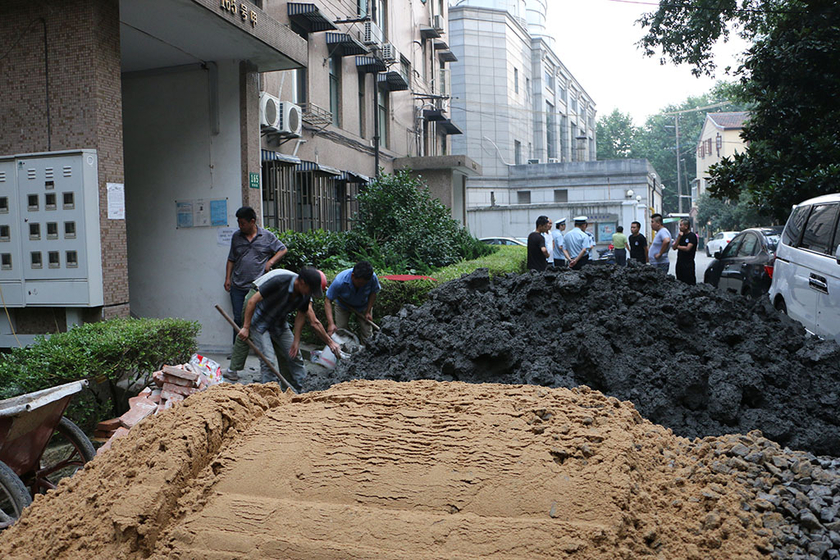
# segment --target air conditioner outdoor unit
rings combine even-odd
[[[389,43],[383,43],[381,47],[381,57],[383,61],[388,62],[394,62],[399,59],[399,54],[397,50],[393,44]]]
[[[366,45],[370,45],[381,44],[383,41],[383,34],[380,28],[374,23],[369,21],[364,23],[364,32],[363,43]]]
[[[286,101],[280,102],[280,118],[278,124],[278,132],[298,137],[302,134],[302,111],[301,107],[293,103]]]
[[[558,158],[548,158],[548,163],[560,163],[560,159]]]
[[[529,164],[539,164],[541,163],[539,159],[528,159],[527,162]]]
[[[439,15],[434,15],[432,21],[432,27],[437,30],[442,31],[444,30],[444,20],[443,16]]]
[[[259,104],[260,110],[260,125],[262,130],[274,131],[278,131],[278,122],[280,118],[280,103],[279,99],[265,92],[261,92]]]

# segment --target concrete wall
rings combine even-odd
[[[210,132],[208,71],[195,67],[183,71],[143,74],[123,79],[123,105],[126,163],[126,194],[129,270],[132,313],[145,317],[178,317],[202,322],[199,345],[205,350],[230,348],[231,331],[212,306],[217,303],[230,307],[228,295],[223,286],[225,265],[229,246],[217,244],[218,227],[176,228],[176,199],[227,199],[228,225],[236,227],[234,214],[241,202],[240,74],[238,61],[218,62],[219,135]]]

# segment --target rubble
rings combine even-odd
[[[405,306],[397,316],[382,318],[381,330],[353,360],[340,361],[336,371],[311,374],[304,388],[315,391],[346,380],[363,379],[466,381],[569,387],[585,385],[634,404],[645,417],[689,438],[757,430],[778,443],[818,454],[840,455],[840,348],[836,343],[808,337],[800,324],[775,311],[766,298],[755,301],[723,293],[707,285],[687,286],[650,267],[630,266],[626,268],[590,266],[580,272],[554,270],[490,279],[484,269],[435,289],[422,307]]]

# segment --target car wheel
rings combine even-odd
[[[779,298],[778,298],[774,304],[775,309],[781,313],[785,315],[787,315],[787,310],[786,305],[783,299]]]

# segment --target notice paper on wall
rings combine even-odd
[[[217,231],[217,244],[221,246],[229,247],[231,242],[232,237],[234,233],[239,228],[229,227],[224,228],[219,228]]]
[[[119,220],[125,220],[125,201],[124,184],[120,183],[107,183],[107,205],[108,219]]]
[[[214,199],[208,201],[204,199],[193,199],[191,200],[176,200],[176,228],[208,227],[213,226],[217,227],[227,226],[227,199]]]

